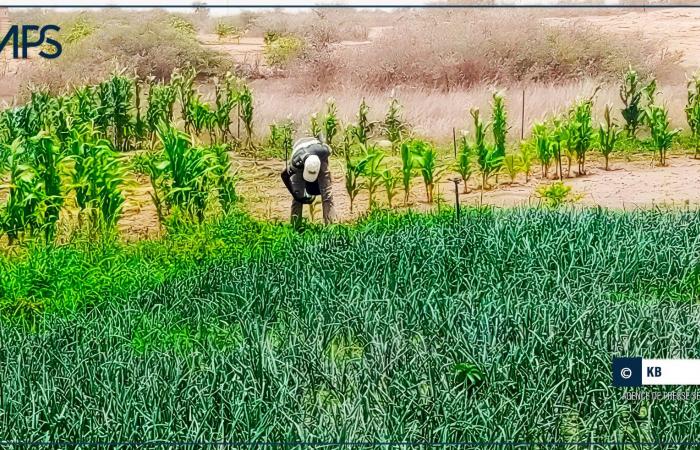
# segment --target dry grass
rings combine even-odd
[[[292,118],[300,132],[307,132],[309,125],[309,118],[312,113],[324,111],[327,99],[331,97],[336,101],[341,119],[345,122],[354,121],[360,99],[364,97],[371,109],[370,116],[371,120],[382,120],[393,92],[389,91],[366,91],[356,88],[300,93],[290,91],[284,80],[258,80],[253,85],[256,95],[256,123],[260,124],[256,135],[265,136],[268,131],[263,124]],[[394,90],[394,94],[404,106],[405,117],[413,126],[417,134],[434,139],[444,144],[451,141],[453,127],[459,129],[470,129],[471,123],[468,112],[471,107],[479,107],[488,117],[493,86],[479,85],[472,88],[443,92],[433,90],[401,88]],[[525,91],[525,133],[526,137],[533,123],[552,115],[562,113],[580,96],[590,96],[599,84],[590,80],[552,84],[532,83],[509,85],[505,90],[511,138],[520,138],[522,92]],[[687,126],[683,109],[686,101],[684,85],[661,85],[658,101],[667,104],[670,110],[670,118],[674,126]],[[601,119],[606,104],[611,103],[617,111],[617,121],[622,122],[619,112],[621,105],[617,85],[602,85],[596,97],[594,116],[596,121]]]

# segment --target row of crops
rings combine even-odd
[[[519,209],[481,209],[468,211],[457,221],[452,213],[433,215],[377,213],[357,224],[322,229],[317,233],[275,235],[270,223],[259,229],[242,216],[230,215],[208,233],[172,243],[145,242],[138,264],[103,246],[92,259],[67,247],[43,250],[31,262],[14,264],[17,285],[50,273],[41,286],[46,298],[52,288],[59,303],[94,295],[94,308],[78,308],[76,314],[47,314],[34,333],[0,322],[0,400],[0,436],[9,441],[64,441],[391,442],[674,442],[691,440],[700,433],[696,403],[689,401],[624,400],[622,392],[609,384],[611,355],[652,355],[659,358],[699,358],[700,341],[697,310],[700,216],[694,212]],[[160,276],[152,270],[183,263],[169,257],[174,250],[183,260],[202,253],[199,246],[220,250],[240,239],[257,250],[244,258],[207,259],[195,273],[180,274],[154,287],[147,282]],[[101,291],[93,282],[99,275],[106,280]],[[607,445],[585,444],[587,448],[611,448]]]
[[[137,78],[118,73],[98,85],[81,87],[66,95],[54,96],[40,89],[32,92],[29,103],[0,112],[0,175],[6,178],[7,197],[0,210],[0,230],[11,243],[42,234],[47,242],[54,239],[61,214],[70,201],[78,212],[78,225],[94,233],[113,232],[124,205],[123,187],[128,169],[148,175],[152,198],[161,224],[170,225],[185,221],[202,223],[206,215],[230,210],[236,198],[229,151],[235,150],[244,155],[288,155],[298,125],[288,121],[270,124],[269,138],[261,142],[254,138],[254,99],[248,84],[230,74],[213,80],[214,102],[207,102],[196,86],[196,72],[192,69],[176,70],[169,83]],[[586,157],[594,148],[604,156],[607,169],[609,157],[623,137],[634,142],[640,129],[648,128],[648,141],[661,165],[680,130],[671,129],[666,108],[656,102],[656,81],[642,82],[632,69],[626,75],[620,89],[624,129],[614,122],[610,106],[606,106],[603,123],[595,127],[591,111],[595,95],[577,101],[566,114],[535,124],[530,137],[516,146],[508,142],[508,116],[503,95],[494,92],[490,121],[485,122],[477,108],[471,110],[473,124],[471,136],[464,133],[454,139],[453,159],[427,140],[419,139],[405,120],[398,100],[393,97],[383,121],[370,121],[368,105],[362,100],[354,123],[341,123],[336,106],[331,99],[324,114],[310,117],[309,133],[322,135],[345,160],[345,185],[352,209],[360,192],[368,194],[370,210],[379,204],[378,197],[383,190],[390,208],[400,188],[406,205],[416,176],[424,182],[427,202],[434,202],[436,185],[449,172],[458,175],[467,193],[474,177],[482,191],[493,187],[501,175],[512,182],[522,173],[528,181],[539,162],[542,178],[572,176],[572,163],[578,164],[576,174],[586,174]],[[700,80],[696,78],[689,85],[687,115],[696,149],[700,131]],[[383,138],[390,143],[392,154],[401,154],[400,168],[392,167],[378,141]],[[141,151],[125,165],[118,152]]]

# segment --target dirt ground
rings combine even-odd
[[[630,162],[624,159],[611,161],[611,171],[604,171],[602,160],[595,158],[587,164],[587,175],[567,177],[564,183],[572,187],[572,194],[578,198],[576,204],[588,206],[598,205],[609,208],[628,209],[656,207],[700,207],[700,161],[686,155],[676,154],[668,157],[669,166],[661,167],[650,164],[650,154],[634,156]],[[242,207],[259,219],[288,221],[291,198],[279,177],[285,162],[278,160],[259,160],[256,164],[252,159],[235,158],[235,169],[239,178],[237,189],[242,198]],[[158,224],[155,210],[148,193],[150,189],[146,179],[131,182],[125,193],[127,200],[119,228],[130,238],[144,237],[158,233]],[[541,178],[536,167],[536,174],[527,183],[521,174],[512,185],[502,174],[498,186],[483,193],[483,203],[501,207],[533,204],[538,204],[537,186],[553,182]],[[345,189],[343,163],[339,157],[332,161],[334,203],[339,221],[351,221],[368,210],[368,195],[363,191],[355,201],[353,212],[350,212],[350,199]],[[417,175],[413,180],[408,206],[403,206],[403,190],[399,187],[393,200],[394,207],[406,207],[422,211],[438,207],[426,203],[424,186],[421,178]],[[453,179],[455,174],[447,171],[435,191],[443,205],[454,205],[455,199]],[[479,205],[482,196],[476,174],[469,184],[471,192],[465,195],[460,192],[460,203],[464,205]],[[388,207],[385,191],[381,189],[376,196],[380,206]],[[321,206],[315,206],[314,221],[322,222]],[[399,167],[400,163],[396,158],[386,158],[390,167]],[[311,219],[309,207],[304,208],[304,217]]]

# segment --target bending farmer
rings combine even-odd
[[[283,182],[293,197],[291,208],[291,222],[297,227],[301,221],[303,205],[312,203],[317,195],[321,195],[324,222],[327,224],[333,222],[335,215],[334,205],[331,190],[331,176],[329,166],[330,147],[316,138],[303,138],[296,141],[294,145],[290,162],[287,168],[281,174]]]

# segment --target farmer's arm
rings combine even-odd
[[[305,184],[301,176],[284,169],[281,174],[281,177],[285,186],[296,201],[307,205],[313,201],[313,197],[306,195]]]

